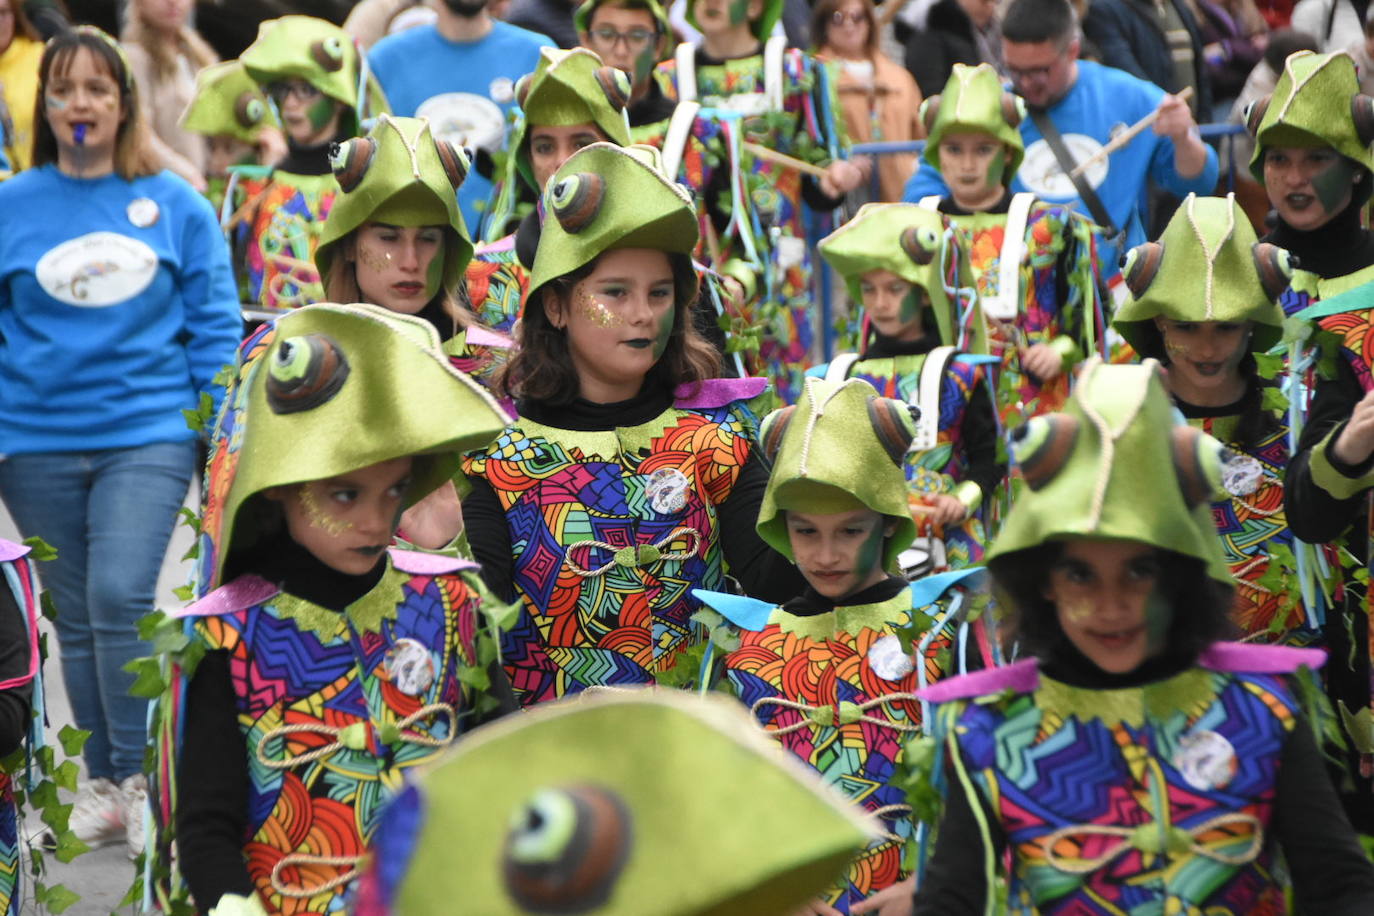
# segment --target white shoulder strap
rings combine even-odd
[[[1008,210],[1001,250],[999,254],[997,296],[982,297],[982,310],[985,315],[1003,321],[1015,320],[1019,311],[1021,292],[1020,288],[1021,268],[1026,253],[1025,238],[1029,211],[1036,198],[1032,193],[1021,192],[1014,195]]]
[[[662,158],[664,174],[672,180],[677,181],[686,145],[698,112],[701,107],[697,101],[684,101],[677,105],[671,118],[663,141]]]
[[[939,195],[929,195],[922,198],[918,204],[922,208],[934,211],[938,211],[939,203],[941,199]]]
[[[845,353],[837,356],[830,362],[825,375],[825,381],[830,382],[842,383],[847,379],[852,368],[859,359],[859,355],[855,353]]]
[[[922,452],[934,448],[937,443],[940,408],[940,398],[945,370],[957,351],[951,346],[939,346],[928,353],[920,371],[917,388],[908,400],[920,409],[920,415],[916,423],[916,434],[910,449],[915,452]]]
[[[764,47],[764,88],[769,111],[782,111],[784,104],[784,92],[783,65],[787,44],[786,36],[774,35],[767,40]]]
[[[679,101],[696,101],[698,97],[695,67],[695,59],[696,47],[691,44],[685,42],[678,44],[675,53],[677,93]]]

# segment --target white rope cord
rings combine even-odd
[[[256,744],[255,754],[259,763],[271,769],[282,770],[325,758],[349,746],[342,738],[349,729],[357,726],[368,727],[368,723],[362,721],[340,728],[319,724],[304,724],[280,726],[265,733]],[[435,748],[444,747],[452,743],[456,736],[458,715],[453,706],[446,703],[429,704],[395,723],[401,739],[406,743]],[[332,743],[303,754],[295,755],[278,760],[267,756],[266,744],[279,737],[305,733],[321,735],[335,739]],[[439,739],[403,730],[419,721],[435,714],[445,714],[449,720],[449,733],[445,738]]]
[[[884,820],[893,820],[911,816],[913,812],[911,805],[901,804],[890,804],[878,808],[868,813],[877,818]],[[904,843],[906,839],[892,832],[885,832],[885,838],[894,843]]]
[[[806,718],[788,727],[777,729],[765,729],[775,736],[787,735],[808,727],[837,727],[841,725],[862,722],[904,733],[921,732],[920,725],[898,723],[865,714],[870,710],[890,702],[919,700],[915,694],[898,692],[883,695],[860,704],[845,702],[840,704],[815,706],[779,697],[763,697],[751,705],[751,713],[756,715],[761,708],[775,706],[803,713]],[[822,712],[829,713],[828,721],[825,715],[815,715]],[[847,718],[845,712],[850,714]]]
[[[1227,210],[1228,224],[1225,231],[1210,250],[1195,217],[1195,204],[1198,198],[1190,194],[1187,200],[1186,216],[1206,260],[1205,289],[1205,321],[1214,321],[1213,293],[1214,287],[1214,272],[1215,260],[1222,248],[1233,233],[1235,226],[1235,206],[1228,206]],[[1233,203],[1235,194],[1228,194],[1227,199],[1228,203]]]
[[[622,547],[596,540],[581,541],[568,546],[565,552],[564,565],[577,575],[587,578],[594,578],[602,576],[615,566],[650,566],[662,561],[689,559],[700,551],[702,536],[695,528],[679,526],[652,544]],[[612,560],[592,570],[586,569],[574,559],[573,552],[582,549],[586,550],[602,549],[613,553]],[[691,546],[677,551],[663,552],[663,548],[679,538],[689,539]]]
[[[303,853],[285,855],[273,868],[270,879],[273,889],[282,896],[297,899],[309,898],[330,892],[352,881],[359,873],[359,865],[366,856],[321,856]],[[288,885],[281,881],[280,874],[284,868],[313,865],[348,869],[344,872],[317,886]]]

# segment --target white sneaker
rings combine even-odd
[[[121,818],[124,826],[128,856],[130,860],[135,860],[143,852],[145,844],[145,813],[147,802],[147,785],[145,776],[141,773],[127,777],[118,787]]]
[[[76,836],[90,847],[95,848],[117,842],[125,837],[121,792],[110,779],[99,778],[83,782],[79,787],[70,817],[69,828]]]

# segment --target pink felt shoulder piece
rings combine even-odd
[[[0,562],[8,562],[16,560],[28,554],[32,550],[28,546],[0,538]]]
[[[698,384],[686,384],[678,386],[674,392],[675,399],[674,406],[681,408],[701,408],[705,409],[721,407],[734,401],[747,400],[757,396],[767,388],[768,382],[765,378],[745,377],[743,378],[723,378],[706,380]]]
[[[489,243],[478,245],[474,252],[474,257],[479,258],[484,254],[491,252],[504,252],[513,249],[515,241],[515,234],[513,233]]]
[[[492,330],[473,325],[466,329],[465,342],[470,345],[478,345],[508,349],[514,346],[511,338]]]
[[[938,703],[990,695],[1009,690],[1019,693],[1026,693],[1035,689],[1039,682],[1037,659],[1029,658],[1007,665],[942,680],[918,692],[918,697],[931,702]]]
[[[220,616],[235,613],[262,603],[278,594],[280,590],[276,585],[252,574],[239,577],[215,590],[184,608],[170,612],[169,616],[176,618]]]
[[[1199,658],[1199,664],[1203,667],[1220,672],[1271,674],[1291,674],[1304,665],[1315,670],[1325,663],[1327,656],[1324,650],[1233,642],[1217,642],[1208,647]]]
[[[392,547],[388,551],[393,567],[400,571],[414,575],[439,575],[448,574],[468,569],[476,569],[479,565],[469,560],[452,557]]]

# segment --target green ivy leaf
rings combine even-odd
[[[476,666],[460,666],[456,673],[458,679],[461,683],[480,691],[486,691],[490,686],[490,678],[485,668]]]
[[[55,559],[58,555],[57,550],[40,537],[32,536],[23,539],[22,543],[30,548],[29,558],[35,561],[45,562]]]
[[[1272,387],[1265,387],[1263,390],[1262,401],[1263,407],[1270,410],[1281,411],[1286,411],[1290,404],[1289,399],[1278,388]]]
[[[1273,379],[1283,371],[1285,361],[1283,356],[1278,354],[1254,353],[1258,376],[1267,379]]]
[[[62,863],[69,863],[78,856],[90,851],[90,847],[70,830],[58,834],[58,839],[54,855]]]
[[[52,621],[56,621],[58,616],[57,610],[50,591],[44,590],[40,598],[40,611],[42,616],[46,619]],[[44,652],[44,658],[48,657]]]
[[[139,658],[124,665],[122,670],[128,671],[136,675],[134,683],[128,691],[131,695],[148,699],[156,699],[165,691],[167,684],[162,675],[158,661],[154,658]]]
[[[196,596],[192,585],[188,584],[174,588],[173,593],[178,599],[184,602],[189,602]]]
[[[63,885],[59,884],[49,887],[43,887],[41,903],[53,914],[61,914],[70,907],[81,899],[80,895]]]
[[[75,761],[70,759],[65,761],[54,770],[53,779],[59,787],[72,792],[77,791],[77,785],[79,774],[79,767]]]

